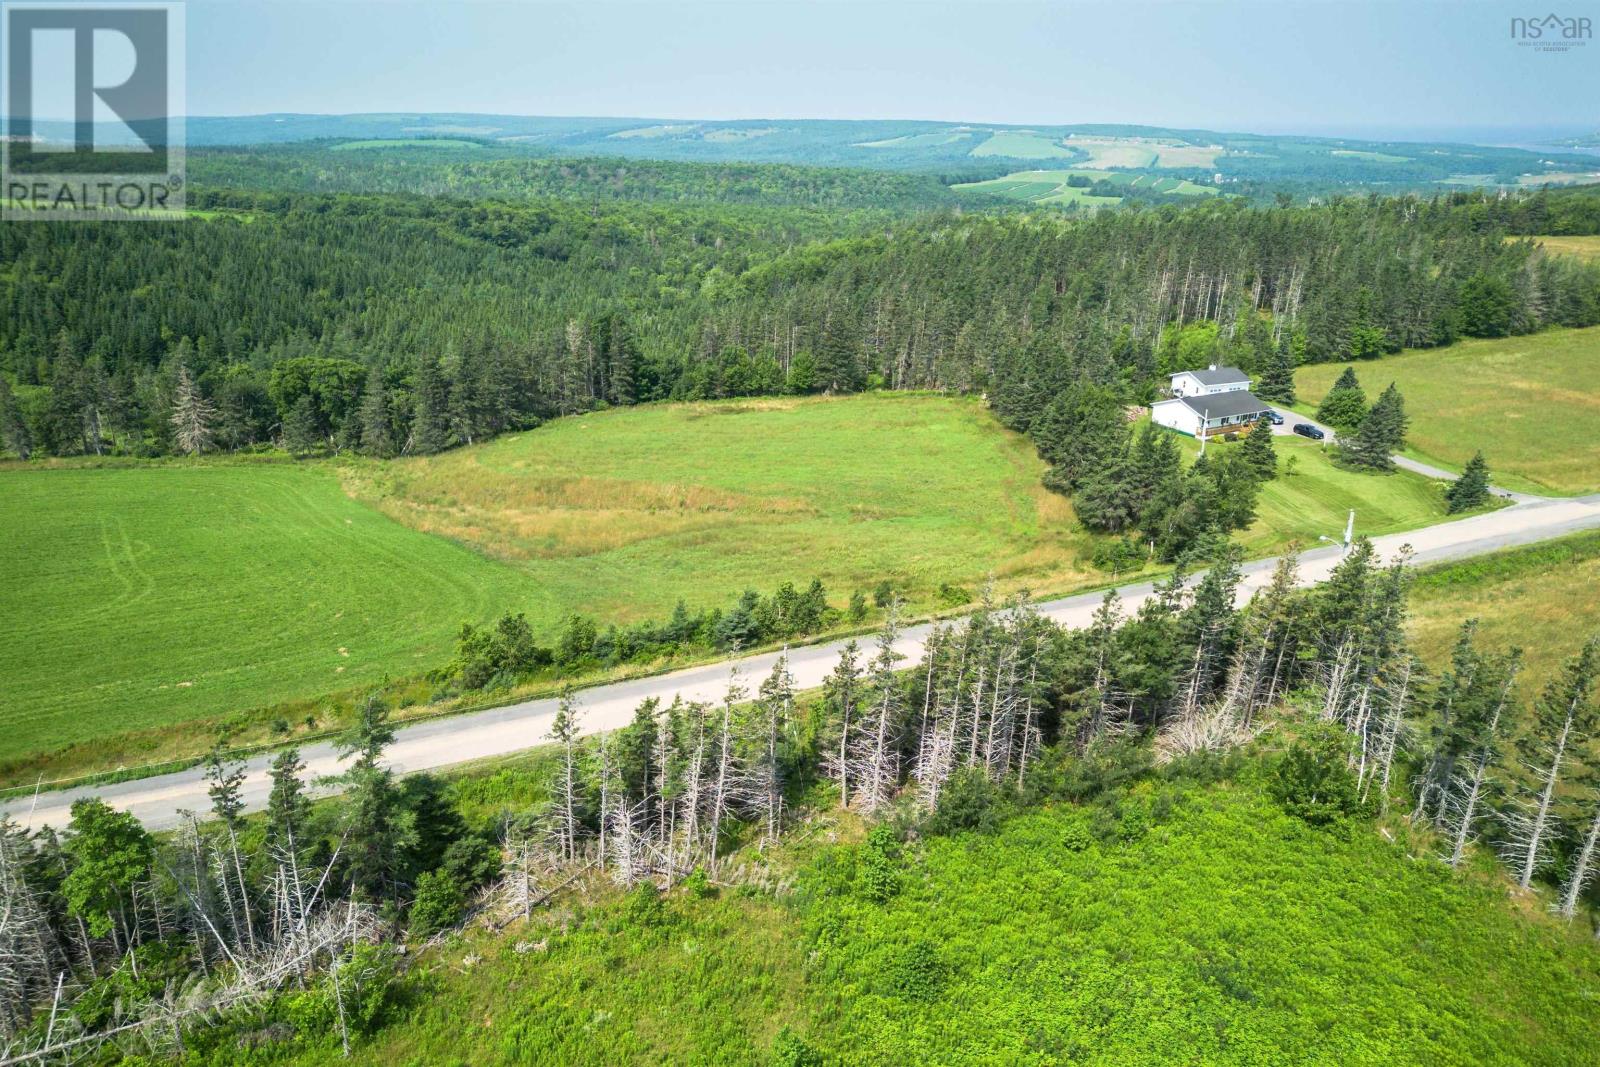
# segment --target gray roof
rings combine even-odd
[[[1236,367],[1216,366],[1218,367],[1178,372],[1179,375],[1186,373],[1192,375],[1204,385],[1210,386],[1250,381],[1249,376]]]
[[[1261,414],[1270,410],[1270,405],[1258,398],[1248,391],[1235,391],[1208,395],[1178,398],[1197,414],[1210,419],[1217,419],[1252,414]]]

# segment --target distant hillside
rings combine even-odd
[[[566,118],[460,114],[393,113],[357,115],[276,115],[190,118],[187,137],[191,146],[279,143],[320,139],[349,139],[356,147],[388,148],[425,138],[525,148],[543,155],[607,155],[666,160],[773,162],[955,171],[991,177],[1041,164],[1099,171],[1149,170],[1208,179],[1396,186],[1450,182],[1460,184],[1527,184],[1544,178],[1569,182],[1600,168],[1593,156],[1458,144],[1421,144],[1096,124],[1029,126],[893,120],[676,120],[645,118]]]

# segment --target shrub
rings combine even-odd
[[[871,830],[863,847],[862,861],[858,874],[858,883],[862,897],[876,903],[884,903],[899,894],[901,887],[901,873],[899,867],[901,847],[892,829],[885,825],[878,825]]]
[[[1278,761],[1272,772],[1269,784],[1270,793],[1285,811],[1314,826],[1333,826],[1344,822],[1361,811],[1357,783],[1348,765],[1346,740],[1341,733],[1330,728],[1322,730],[1306,740],[1296,742]]]
[[[684,890],[692,897],[696,899],[708,899],[716,894],[716,888],[710,881],[703,868],[697,865],[681,883]]]
[[[933,834],[948,834],[964,830],[992,831],[998,823],[1003,798],[982,767],[964,767],[951,774],[940,795],[936,809],[926,820],[926,830]]]
[[[410,913],[410,926],[414,936],[425,937],[458,924],[464,915],[466,903],[462,887],[451,874],[441,869],[424,872],[418,877]]]
[[[895,993],[907,999],[924,1001],[933,999],[942,987],[945,969],[936,946],[926,938],[920,938],[907,945],[895,955],[887,970],[889,984]]]

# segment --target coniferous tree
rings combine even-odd
[[[1549,683],[1536,708],[1532,731],[1519,738],[1519,748],[1534,782],[1534,791],[1511,816],[1511,830],[1506,843],[1506,855],[1520,886],[1526,889],[1548,860],[1560,796],[1557,789],[1574,763],[1581,763],[1592,746],[1596,718],[1595,691],[1600,679],[1600,638],[1591,638],[1580,653],[1565,665],[1560,675]]]
[[[195,455],[203,452],[212,444],[212,425],[215,418],[215,409],[199,390],[187,367],[180,365],[177,370],[172,412],[170,420],[174,428],[174,440],[178,448],[186,454]]]
[[[1486,461],[1481,450],[1475,453],[1458,478],[1451,483],[1445,494],[1448,513],[1454,514],[1480,507],[1489,501],[1490,480]]]
[[[410,839],[410,828],[401,807],[392,769],[381,762],[384,749],[395,739],[394,729],[388,718],[388,707],[376,694],[369,694],[360,704],[355,721],[335,744],[340,758],[355,757],[343,775],[347,788],[344,810],[347,834],[344,849],[351,886],[376,898],[392,896],[396,888],[394,878],[404,859],[404,853]]]
[[[282,442],[284,449],[294,455],[304,455],[321,448],[322,442],[314,399],[308,394],[298,399],[283,419],[282,430]]]
[[[1367,400],[1352,366],[1346,368],[1317,408],[1316,419],[1344,433],[1361,425],[1367,413]]]
[[[1277,475],[1277,459],[1273,441],[1273,426],[1269,419],[1260,419],[1254,425],[1240,447],[1240,454],[1245,457],[1262,480],[1270,480]]]
[[[33,446],[32,435],[26,420],[23,416],[10,383],[4,375],[0,373],[0,442],[20,458],[26,460],[32,453]]]
[[[363,454],[379,458],[391,457],[395,452],[388,395],[384,385],[382,368],[374,367],[369,371],[359,411],[360,431],[360,449]]]
[[[449,427],[446,389],[435,359],[423,354],[419,359],[414,381],[414,404],[408,453],[427,455],[442,451],[449,443]]]
[[[1377,470],[1393,470],[1393,454],[1403,448],[1408,419],[1405,413],[1403,398],[1396,387],[1391,383],[1362,421],[1353,438],[1341,438],[1341,457],[1351,464]]]
[[[1283,404],[1293,404],[1296,399],[1294,378],[1295,362],[1289,336],[1285,335],[1271,351],[1255,385],[1254,392],[1261,398]]]

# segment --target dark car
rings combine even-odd
[[[1315,440],[1321,440],[1325,439],[1326,433],[1321,429],[1308,423],[1296,423],[1293,428],[1293,433]]]
[[[1279,412],[1275,410],[1268,410],[1264,416],[1273,426],[1281,426],[1285,422],[1283,415]]]

